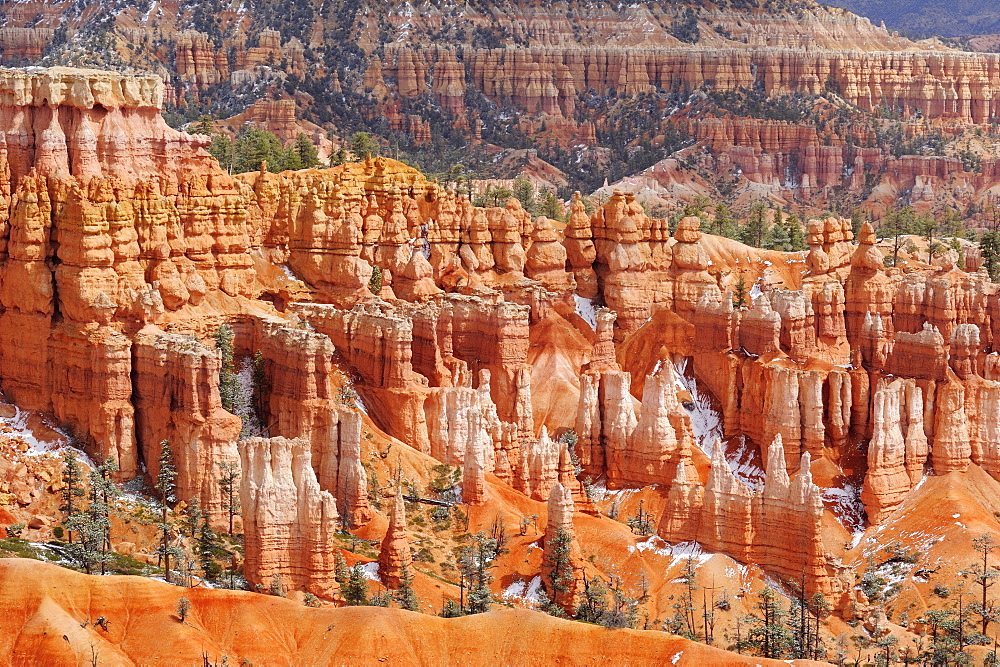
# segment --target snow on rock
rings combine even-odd
[[[847,483],[842,487],[831,487],[823,490],[822,497],[823,501],[846,528],[855,535],[863,533],[866,515],[864,506],[860,499],[860,490],[855,484]]]
[[[521,580],[515,581],[507,587],[501,595],[501,598],[507,601],[516,603],[518,602],[536,604],[539,602],[538,594],[542,586],[541,576],[536,576],[529,581]]]
[[[685,405],[690,417],[694,438],[704,453],[710,456],[714,447],[715,442],[721,440],[723,436],[723,419],[721,414],[714,406],[710,395],[700,390],[696,380],[693,376],[686,373],[691,358],[685,358],[679,362],[675,364],[675,375],[677,386],[686,391],[691,397],[690,404]]]
[[[596,330],[596,311],[599,306],[594,298],[585,298],[574,294],[577,314],[589,324],[592,329]]]
[[[369,580],[381,583],[381,580],[378,573],[379,563],[378,561],[372,561],[363,564],[361,568],[363,575]]]

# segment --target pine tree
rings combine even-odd
[[[238,483],[240,476],[239,466],[236,462],[226,461],[219,464],[222,475],[218,481],[219,486],[222,493],[222,508],[227,512],[229,529],[228,533],[232,536],[234,527],[234,517],[241,513],[241,507]]]
[[[64,467],[62,479],[64,487],[62,491],[63,505],[58,509],[65,514],[64,525],[80,512],[81,499],[86,495],[83,486],[83,472],[74,451],[68,451],[63,455]],[[67,525],[67,540],[71,545],[73,542],[73,530]]]
[[[759,613],[750,617],[751,628],[749,630],[746,644],[763,657],[778,659],[784,657],[788,652],[792,642],[792,638],[784,623],[787,613],[780,603],[777,593],[769,587],[765,587],[758,595],[756,606]]]
[[[260,350],[256,350],[254,354],[252,361],[253,394],[252,399],[257,420],[262,427],[266,423],[267,409],[267,399],[270,391],[270,387],[266,369],[266,362]]]
[[[222,407],[229,412],[235,414],[235,402],[239,387],[234,365],[234,348],[233,344],[234,334],[229,324],[222,324],[216,331],[214,335],[216,346],[221,352],[222,360],[219,377],[219,390]]]
[[[211,527],[207,516],[203,516],[201,526],[199,527],[196,544],[197,557],[205,578],[211,580],[216,579],[222,573],[222,568],[217,562],[215,557],[228,555],[216,533]]]
[[[400,606],[404,609],[415,612],[420,610],[419,601],[413,586],[413,582],[414,578],[409,567],[404,564],[401,571],[399,588],[396,592],[396,599]]]
[[[784,224],[774,224],[768,231],[762,244],[762,248],[785,252],[792,251],[791,239],[788,230]]]
[[[737,238],[739,231],[736,226],[731,210],[723,203],[719,203],[715,209],[715,215],[712,226],[713,228],[712,233],[727,238]]]
[[[201,524],[201,520],[203,516],[198,498],[196,497],[190,500],[184,514],[184,518],[182,522],[182,529],[193,539],[197,538],[197,533]]]
[[[470,537],[471,544],[463,546],[458,558],[458,566],[461,577],[461,587],[468,587],[467,604],[463,604],[463,611],[472,614],[489,612],[491,604],[495,602],[490,586],[493,579],[491,571],[494,566],[494,559],[504,550],[497,545],[496,539],[489,537],[485,532],[481,531]]]
[[[320,165],[317,148],[309,138],[303,133],[299,133],[292,147],[298,158],[299,164],[299,168],[303,169],[314,168]]]
[[[360,561],[349,570],[347,581],[341,585],[341,592],[347,605],[352,606],[369,605],[369,597],[368,586]]]
[[[272,577],[269,586],[269,594],[278,597],[286,597],[286,590],[281,576],[276,572]]]
[[[518,199],[524,209],[533,216],[537,214],[537,202],[536,189],[532,183],[522,176],[518,176],[514,181],[512,193],[514,198]]]
[[[335,555],[335,579],[340,586],[342,587],[348,583],[350,575],[350,569],[348,568],[341,552],[337,551]]]
[[[993,587],[1000,576],[1000,570],[989,564],[989,558],[992,552],[1000,548],[1000,544],[996,543],[990,534],[985,533],[973,539],[973,548],[982,555],[982,561],[971,565],[961,572],[962,576],[971,579],[980,590],[981,599],[970,605],[970,610],[981,618],[981,635],[986,636],[990,623],[1000,619],[1000,611],[995,602],[988,600],[988,590]]]
[[[268,131],[256,128],[250,128],[237,137],[234,149],[233,172],[240,173],[259,171],[265,162],[269,172],[276,173],[282,171],[287,167],[287,155],[280,142],[274,134]]]
[[[600,624],[608,610],[608,591],[600,577],[595,576],[589,580],[585,580],[581,602],[576,609],[575,616],[577,620]]]
[[[554,220],[561,220],[563,213],[563,208],[561,203],[554,193],[548,190],[543,190],[538,197],[538,210],[539,214]]]
[[[767,206],[762,202],[757,202],[752,206],[750,216],[746,225],[741,228],[739,240],[744,244],[755,247],[761,247],[768,230],[768,225],[766,219],[766,214]]]
[[[175,466],[169,441],[163,440],[160,444],[159,469],[154,487],[160,496],[162,516],[158,528],[161,533],[161,539],[158,553],[162,559],[166,581],[170,583],[170,555],[177,555],[177,548],[170,545],[171,527],[168,521],[169,504],[175,501],[177,471]]]
[[[915,212],[909,206],[899,210],[894,209],[887,212],[878,228],[878,233],[881,238],[893,238],[893,252],[891,256],[886,258],[886,263],[891,266],[897,266],[899,250],[903,249],[906,234],[913,234],[917,225]]]
[[[185,622],[191,607],[190,600],[186,597],[182,597],[178,599],[176,610],[181,623]]]
[[[122,493],[112,480],[112,474],[119,470],[118,464],[112,457],[108,457],[103,464],[97,467],[91,474],[90,478],[93,496],[99,500],[98,509],[100,518],[100,524],[104,537],[101,547],[101,573],[106,575],[106,564],[110,561],[111,545],[111,533],[110,510],[112,500]]]
[[[356,160],[365,160],[372,156],[378,156],[380,148],[376,140],[367,132],[357,132],[352,135],[350,148]]]
[[[344,146],[340,146],[335,152],[331,153],[329,163],[330,167],[338,166],[346,163],[348,159],[346,148]]]
[[[996,231],[988,231],[983,234],[979,242],[979,246],[984,265],[992,281],[1000,280],[1000,232]]]
[[[733,297],[733,309],[745,308],[749,302],[748,292],[745,275],[741,272],[735,287],[735,293]]]
[[[858,237],[860,230],[867,218],[864,212],[860,209],[855,209],[851,217],[852,231],[855,238]]]
[[[789,248],[792,251],[799,251],[807,248],[806,237],[800,221],[797,215],[791,213],[785,219],[784,226],[787,231]]]
[[[218,134],[212,136],[212,141],[208,148],[208,152],[217,160],[222,167],[232,174],[235,166],[236,156],[236,145],[227,135]]]
[[[86,509],[79,511],[66,522],[67,529],[76,532],[79,539],[67,547],[67,554],[90,574],[96,565],[100,565],[102,574],[106,574],[106,566],[111,557],[110,540],[110,502],[119,492],[111,480],[110,474],[119,468],[113,459],[109,458],[105,463],[92,469],[88,475],[90,484],[89,503]]]
[[[548,572],[547,581],[543,580],[546,586],[550,604],[543,611],[560,616],[564,615],[575,574],[571,563],[572,536],[564,527],[558,526],[552,538],[552,544],[546,544],[545,555],[543,559],[543,569]]]
[[[676,612],[676,616],[683,621],[682,629],[679,634],[693,640],[697,640],[696,617],[696,610],[694,592],[699,588],[696,584],[696,565],[693,557],[687,557],[684,566],[680,579],[685,586],[679,600],[673,605]]]

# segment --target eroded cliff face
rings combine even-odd
[[[913,42],[855,15],[806,0],[790,0],[748,7],[726,3],[529,3],[441,3],[416,10],[406,2],[300,5],[291,24],[279,19],[287,9],[270,0],[250,7],[228,0],[216,4],[218,22],[207,22],[194,7],[181,6],[170,12],[152,12],[135,2],[79,14],[62,5],[23,2],[1,10],[0,55],[6,63],[74,62],[87,57],[154,70],[168,83],[161,94],[180,113],[231,107],[234,95],[244,111],[216,125],[220,128],[266,127],[287,143],[303,132],[327,155],[332,146],[326,134],[344,137],[365,129],[416,152],[442,140],[488,169],[497,152],[516,152],[526,140],[537,152],[533,159],[559,175],[550,182],[595,190],[608,173],[661,204],[672,205],[706,194],[742,205],[762,196],[819,210],[860,205],[877,217],[900,198],[926,209],[984,204],[998,178],[996,150],[981,136],[999,115],[1000,57],[994,54],[956,51],[934,41]],[[108,41],[82,57],[72,45],[92,42],[95,31]],[[641,140],[627,160],[615,153],[620,143]]]
[[[521,535],[527,560],[510,570],[553,584],[550,558],[558,526],[571,535],[571,583],[556,602],[568,608],[600,563],[582,556],[629,531],[606,516],[620,489],[642,490],[645,531],[670,544],[696,542],[708,551],[827,595],[844,614],[856,606],[853,575],[839,563],[854,532],[892,522],[928,475],[958,480],[1000,480],[1000,443],[994,423],[1000,404],[1000,371],[994,353],[1000,295],[986,276],[957,269],[950,253],[931,267],[913,260],[887,270],[870,225],[854,239],[849,220],[809,220],[808,253],[761,251],[701,232],[697,217],[670,222],[648,216],[632,194],[618,192],[589,216],[577,196],[567,224],[528,214],[515,199],[484,209],[399,162],[378,158],[322,170],[230,176],[203,152],[201,140],[176,134],[157,117],[158,81],[99,72],[41,69],[0,73],[2,136],[0,299],[0,380],[7,401],[54,416],[94,458],[114,457],[123,479],[155,473],[162,439],[173,445],[181,501],[196,499],[218,526],[227,519],[217,481],[219,464],[239,462],[247,581],[336,597],[334,545],[340,528],[382,544],[381,581],[391,589],[420,561],[411,550],[410,485],[429,482],[434,470],[462,480],[444,503],[464,502],[475,525],[485,530],[500,512],[549,517],[540,554],[530,555],[531,535]],[[214,338],[223,323],[232,329],[238,391],[219,385],[224,362]]]

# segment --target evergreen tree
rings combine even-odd
[[[250,128],[237,137],[234,149],[233,172],[240,173],[258,171],[265,162],[269,172],[276,173],[282,171],[286,168],[286,155],[281,143],[273,133],[257,128]]]
[[[1000,576],[1000,570],[989,564],[989,559],[992,552],[1000,548],[1000,544],[996,543],[990,534],[985,533],[973,539],[973,548],[982,555],[982,560],[971,565],[961,572],[962,576],[971,579],[980,590],[980,600],[970,605],[970,610],[980,617],[981,628],[980,633],[985,636],[991,623],[1000,619],[1000,611],[995,602],[989,600],[988,593],[989,589],[993,587]]]
[[[383,284],[383,276],[382,269],[377,266],[372,266],[372,273],[369,281],[368,288],[373,295],[378,296],[381,292]]]
[[[260,425],[264,426],[267,413],[267,400],[270,390],[269,380],[266,371],[266,363],[260,350],[256,350],[252,360],[253,397],[252,395],[254,412]]]
[[[190,500],[188,505],[184,512],[184,518],[182,522],[182,526],[183,532],[187,533],[192,539],[196,539],[198,531],[200,527],[203,516],[198,498],[196,497]]]
[[[600,577],[594,576],[589,580],[585,580],[581,602],[576,609],[575,616],[577,620],[600,624],[609,610],[608,601],[608,590]]]
[[[352,606],[369,605],[369,600],[368,585],[360,561],[349,570],[347,581],[341,585],[341,592],[347,605]]]
[[[725,203],[719,203],[715,209],[715,216],[712,225],[712,233],[727,238],[735,238],[740,234],[731,211]]]
[[[744,244],[755,247],[762,247],[764,240],[769,228],[766,218],[767,205],[762,202],[756,202],[751,208],[751,212],[747,224],[742,227],[740,231],[739,240]]]
[[[222,508],[228,513],[229,535],[233,535],[234,523],[234,517],[241,513],[241,507],[238,482],[240,475],[239,463],[231,461],[224,461],[219,464],[221,475],[218,482],[222,495]]]
[[[574,573],[570,556],[572,547],[572,536],[561,526],[556,529],[551,545],[547,544],[543,561],[543,568],[548,571],[548,579],[545,583],[549,604],[542,610],[548,613],[560,616],[565,615],[565,605],[567,596],[571,593],[571,587],[574,580]]]
[[[458,565],[462,579],[462,586],[468,588],[467,603],[464,607],[464,611],[471,614],[482,613],[489,611],[491,604],[495,602],[490,587],[493,577],[491,571],[494,566],[494,560],[503,550],[499,548],[495,540],[481,531],[469,538],[470,544],[463,546],[458,559]]]
[[[788,653],[792,643],[792,639],[789,632],[784,623],[787,612],[782,606],[775,591],[769,587],[765,587],[758,595],[756,606],[758,614],[753,615],[748,619],[751,624],[746,642],[747,646],[753,649],[762,657],[777,659],[782,658]]]
[[[1000,277],[1000,232],[996,231],[988,231],[983,234],[979,242],[979,246],[984,265],[992,281],[997,281]]]
[[[92,469],[88,475],[90,484],[89,503],[86,509],[78,512],[66,522],[67,529],[77,533],[78,540],[67,547],[67,554],[90,574],[96,565],[100,565],[102,574],[106,574],[106,565],[110,560],[111,555],[110,542],[110,502],[119,492],[111,480],[110,474],[118,469],[113,459],[109,458],[105,463]]]
[[[234,334],[232,328],[227,324],[222,324],[216,331],[214,335],[216,347],[221,351],[222,360],[219,377],[219,390],[222,407],[229,412],[235,414],[235,403],[239,387],[234,365],[234,348],[233,344]]]
[[[612,574],[610,585],[612,608],[603,616],[601,624],[611,628],[632,628],[636,626],[638,616],[637,612],[638,606],[637,600],[626,594],[621,579]]]
[[[106,575],[106,565],[109,561],[112,549],[111,542],[111,533],[110,510],[112,501],[122,494],[113,481],[112,475],[119,470],[118,464],[112,457],[108,457],[104,463],[91,472],[90,479],[93,497],[98,498],[98,504],[95,515],[100,517],[99,526],[103,533],[104,537],[101,547],[101,573]]]
[[[331,153],[329,163],[330,167],[338,166],[346,163],[348,160],[347,152],[344,146],[340,146],[337,150]]]
[[[269,594],[278,597],[286,597],[287,592],[282,579],[278,573],[273,574],[273,575],[269,585]]]
[[[207,115],[201,115],[197,121],[191,125],[187,131],[191,134],[200,134],[208,136],[211,136],[215,134],[214,127],[214,122],[211,116]]]
[[[203,516],[198,532],[196,544],[197,557],[203,573],[206,579],[213,580],[220,576],[222,568],[216,560],[216,556],[224,556],[228,555],[217,535],[211,527],[207,516]]]
[[[733,305],[734,309],[743,308],[747,306],[750,301],[747,288],[745,274],[741,272],[737,281],[733,298]]]
[[[176,547],[170,545],[171,527],[168,518],[169,504],[175,501],[177,471],[175,466],[169,441],[163,440],[160,444],[159,469],[154,487],[160,496],[161,502],[161,521],[158,527],[161,537],[158,553],[162,560],[166,581],[170,583],[170,555],[177,555],[178,551]]]
[[[693,640],[697,640],[696,619],[696,607],[694,599],[694,592],[699,588],[696,584],[696,566],[693,558],[689,557],[685,560],[684,568],[680,578],[685,587],[678,601],[673,605],[675,610],[675,623],[680,629],[678,633]]]
[[[481,207],[499,207],[504,205],[507,200],[513,196],[511,190],[501,186],[497,186],[489,185],[485,191],[474,199],[474,205]]]
[[[791,239],[787,227],[783,224],[774,224],[768,231],[761,246],[766,249],[788,252],[792,250]]]
[[[350,145],[351,151],[354,155],[356,160],[365,160],[372,156],[377,156],[379,153],[379,144],[368,132],[357,132],[352,136]]]
[[[178,599],[176,610],[181,623],[184,623],[190,611],[191,605],[190,600],[186,597],[182,597]]]
[[[532,183],[522,176],[518,176],[514,181],[512,193],[514,198],[518,199],[524,209],[533,216],[537,214],[536,189]]]
[[[86,495],[83,486],[83,472],[75,453],[70,450],[63,455],[64,467],[62,478],[63,484],[62,496],[63,502],[59,509],[65,514],[64,525],[69,523],[81,510],[82,498]],[[68,542],[73,545],[73,530],[70,526],[66,525]]]
[[[789,248],[792,252],[807,249],[806,236],[797,214],[791,213],[784,219],[784,226],[787,231]]]
[[[350,569],[348,568],[341,552],[337,551],[335,555],[335,579],[342,588],[348,582],[350,574]]]
[[[886,258],[886,263],[891,266],[897,266],[899,250],[903,249],[906,234],[913,234],[917,225],[915,212],[909,206],[899,210],[894,209],[887,211],[878,229],[878,235],[882,238],[893,238],[893,252],[891,256]]]
[[[400,579],[400,585],[396,593],[396,599],[401,608],[414,612],[419,611],[419,600],[413,586],[413,575],[408,566],[404,565],[401,572]]]
[[[538,200],[538,210],[539,214],[554,220],[561,220],[563,217],[563,208],[561,203],[554,193],[548,190],[544,190],[539,193]]]
[[[854,237],[857,238],[864,223],[867,219],[867,217],[861,209],[856,209],[852,214],[851,219],[852,229]]]
[[[208,152],[218,161],[221,167],[227,170],[230,174],[234,171],[236,160],[236,145],[230,137],[221,134],[217,134],[212,137],[212,141],[208,148]]]

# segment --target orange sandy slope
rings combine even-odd
[[[160,665],[201,664],[204,655],[215,665],[227,654],[229,664],[279,665],[366,664],[429,665],[600,664],[612,660],[619,665],[657,664],[698,665],[787,664],[741,656],[656,631],[615,630],[554,618],[538,612],[512,608],[451,620],[401,610],[367,607],[311,609],[290,600],[244,592],[182,588],[139,577],[84,575],[42,562],[20,559],[0,559],[0,664],[56,665],[91,664],[92,651],[100,665]],[[184,624],[176,614],[177,599],[188,596],[192,607]],[[101,615],[108,620],[107,631],[93,624]]]

